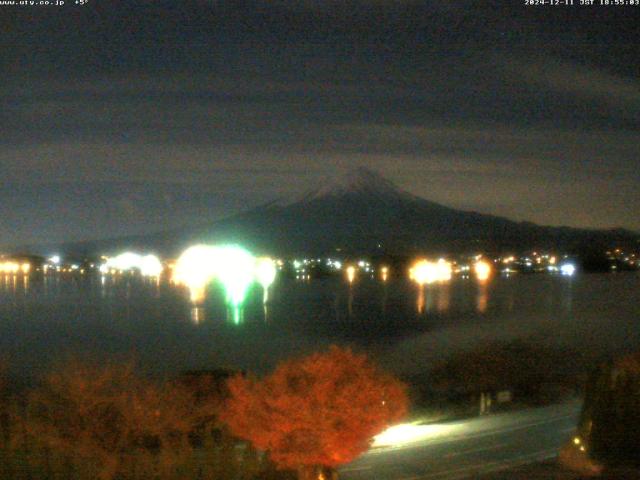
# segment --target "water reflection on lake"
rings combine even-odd
[[[548,275],[516,275],[479,282],[471,278],[455,278],[450,282],[420,286],[408,280],[360,278],[351,283],[339,278],[305,281],[278,279],[271,288],[269,301],[265,306],[261,286],[253,286],[242,309],[228,309],[223,290],[214,284],[209,286],[204,303],[193,306],[186,291],[165,281],[128,276],[0,276],[0,347],[16,372],[32,373],[55,358],[70,353],[111,356],[133,352],[142,366],[160,372],[217,366],[264,370],[288,355],[312,351],[330,343],[349,343],[366,350],[394,371],[409,372],[423,369],[426,362],[460,348],[499,338],[532,336],[538,340],[601,350],[640,349],[640,275],[633,273],[568,277]]]

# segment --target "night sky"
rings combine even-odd
[[[333,1],[329,0],[207,1],[92,1],[79,7],[61,7],[0,7],[0,245],[86,239],[156,231],[220,218],[276,198],[298,194],[358,166],[369,166],[410,192],[450,206],[553,225],[640,228],[640,64],[639,7],[524,6],[524,1]]]

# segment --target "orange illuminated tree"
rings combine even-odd
[[[280,468],[296,470],[300,479],[336,478],[335,468],[354,459],[368,449],[374,436],[403,418],[407,411],[408,403],[405,385],[375,367],[364,355],[333,346],[327,351],[281,363],[273,372],[262,380],[238,375],[228,381],[230,396],[220,416],[234,435],[250,441],[257,448],[268,452],[271,458]]]

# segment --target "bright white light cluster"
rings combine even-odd
[[[370,263],[366,260],[359,260],[357,266],[358,264],[358,268],[366,273],[370,273],[372,271],[372,267]]]
[[[338,260],[334,260],[329,258],[326,262],[327,267],[334,270],[341,270],[342,268],[342,262]]]
[[[147,255],[142,255],[132,252],[124,252],[114,257],[110,258],[100,266],[101,273],[118,272],[123,272],[137,270],[144,276],[157,277],[162,273],[163,269],[162,263],[157,256],[151,254]]]
[[[215,275],[217,257],[218,253],[215,247],[203,245],[197,245],[189,248],[182,253],[178,259],[173,274],[173,280],[177,283],[185,285],[190,291],[192,301],[198,302],[204,299],[206,285],[212,280]]]
[[[265,293],[263,301],[267,302],[267,290],[275,279],[277,272],[277,266],[274,260],[266,257],[256,258],[246,250],[234,245],[213,246],[205,245],[197,245],[189,248],[181,254],[177,261],[174,272],[173,281],[185,285],[190,291],[192,301],[197,302],[204,300],[207,285],[215,280],[219,280],[225,290],[228,302],[235,307],[243,303],[249,286],[255,281],[260,283]]]
[[[227,301],[236,307],[244,301],[248,288],[256,278],[256,259],[248,252],[240,247],[232,246],[220,247],[216,273],[216,277],[224,286],[227,296]]]
[[[257,258],[256,262],[255,273],[257,281],[261,284],[264,293],[263,298],[263,302],[266,303],[268,299],[268,289],[275,280],[277,273],[276,261],[268,257]]]

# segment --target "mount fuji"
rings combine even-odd
[[[254,251],[283,255],[320,255],[340,252],[344,255],[358,254],[381,255],[411,255],[417,253],[452,253],[553,248],[569,251],[608,247],[613,244],[638,247],[639,234],[622,229],[598,230],[541,226],[528,222],[517,222],[501,217],[450,208],[414,195],[401,189],[378,173],[365,168],[357,168],[338,179],[295,198],[277,200],[218,222],[205,223],[192,228],[134,237],[85,243],[64,249],[94,254],[121,248],[142,248],[172,254],[195,242],[220,242],[241,244]]]
[[[199,232],[194,239],[238,242],[256,250],[285,254],[329,254],[334,252],[402,255],[420,252],[462,252],[482,250],[494,251],[507,249],[548,248],[577,249],[620,242],[637,244],[638,235],[622,229],[608,230],[589,230],[564,227],[546,227],[527,222],[516,222],[505,218],[468,211],[457,210],[422,198],[403,190],[377,172],[362,167],[349,171],[346,175],[295,198],[278,200],[219,222]]]

